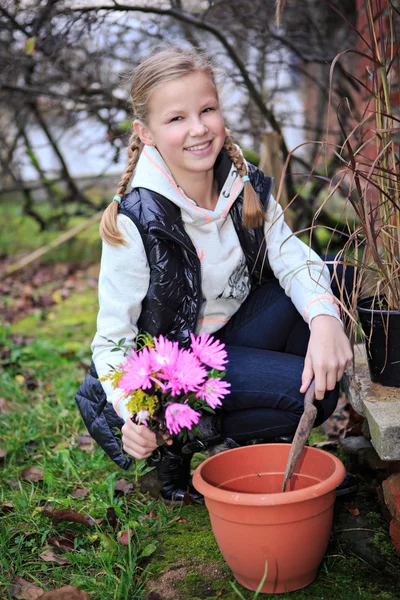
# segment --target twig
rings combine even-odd
[[[64,233],[47,245],[42,247],[8,267],[3,273],[0,273],[0,280],[12,274],[38,259],[51,250],[72,238],[87,228],[92,224],[100,219],[104,211],[99,211],[83,223],[78,225],[67,232]]]

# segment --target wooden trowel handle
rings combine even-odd
[[[289,454],[284,477],[282,492],[285,492],[287,484],[293,473],[294,469],[312,429],[316,417],[317,411],[316,407],[314,406],[315,394],[315,380],[313,379],[304,397],[304,412],[297,427],[292,443]]]

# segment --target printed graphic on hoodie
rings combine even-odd
[[[229,277],[227,284],[223,291],[218,295],[216,299],[233,299],[241,303],[246,299],[250,291],[251,287],[250,279],[246,263],[245,256],[243,255],[240,262]]]

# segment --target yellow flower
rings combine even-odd
[[[120,381],[122,377],[125,373],[124,371],[113,370],[111,371],[105,375],[99,378],[100,381],[105,381],[110,380],[114,389],[117,388]]]
[[[130,399],[127,404],[127,408],[132,415],[136,414],[141,410],[147,410],[152,417],[156,409],[158,404],[158,400],[157,396],[153,395],[149,395],[145,393],[142,389],[138,389],[130,395]]]

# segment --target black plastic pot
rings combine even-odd
[[[366,336],[365,342],[370,373],[372,381],[387,386],[400,387],[400,311],[396,310],[386,310],[380,309],[375,298],[369,297],[359,301],[358,306],[358,312],[362,328]]]

